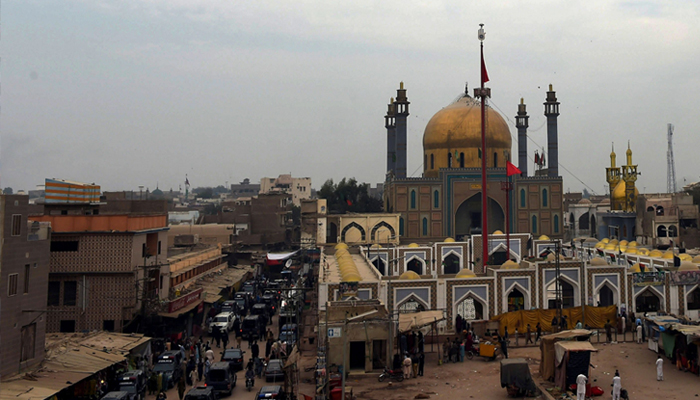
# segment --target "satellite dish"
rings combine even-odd
[[[288,259],[286,263],[285,264],[285,268],[290,268],[292,265],[292,259]]]

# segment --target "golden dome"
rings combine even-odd
[[[541,235],[538,240],[545,241],[551,240],[550,239],[549,237],[545,235]]]
[[[466,268],[464,268],[456,274],[455,278],[472,278],[476,277],[476,275],[473,271]]]
[[[638,248],[637,251],[637,253],[641,255],[648,256],[650,255],[650,251],[646,248]]]
[[[549,253],[546,258],[546,261],[555,261],[555,255],[553,253]],[[559,257],[560,260],[565,260],[564,256],[560,254]]]
[[[618,245],[620,246],[617,246],[619,251],[624,253],[625,252],[627,251],[628,247],[623,245]]]
[[[626,182],[621,180],[615,187],[613,191],[611,209],[614,210],[624,210],[626,202]],[[635,185],[634,195],[636,200],[639,194],[638,190]]]
[[[660,258],[664,255],[663,254],[661,251],[655,249],[655,250],[650,251],[648,255],[649,257]]]
[[[421,247],[416,243],[412,243],[407,246],[407,247],[412,248]]]
[[[610,242],[610,239],[608,238],[604,238],[600,241],[603,243],[607,243],[606,244]]]
[[[419,276],[416,272],[412,271],[409,270],[401,274],[398,279],[401,280],[416,280],[420,279],[420,274]]]
[[[678,271],[696,271],[700,270],[700,268],[695,264],[689,261],[683,261],[678,269]]]
[[[626,251],[627,254],[638,254],[638,252],[636,247],[628,247]]]
[[[502,264],[500,269],[520,269],[521,267],[519,264],[511,260],[508,260]]]
[[[606,260],[600,257],[596,257],[592,259],[591,258],[590,265],[593,266],[607,266],[608,264]]]
[[[640,263],[635,263],[633,266],[628,269],[628,272],[633,273],[637,273],[641,272],[641,268]]]
[[[601,249],[605,247],[606,245],[606,243],[602,241],[595,244],[594,248],[601,248]]]
[[[503,235],[503,232],[501,230],[497,230],[493,232],[493,235]]]
[[[348,248],[347,244],[343,243],[338,243],[335,247],[336,250],[343,249],[348,249]]]
[[[439,169],[448,167],[448,158],[452,159],[452,167],[460,167],[460,154],[464,154],[464,168],[481,168],[481,163],[478,152],[481,147],[481,107],[480,102],[464,94],[458,100],[439,111],[432,117],[426,126],[423,138],[424,160],[424,177],[437,177]],[[505,157],[504,152],[511,153],[511,134],[507,123],[499,113],[487,106],[486,111],[486,142],[487,162],[489,167],[493,167],[495,161],[498,167],[505,167]],[[497,153],[497,160],[492,156]]]
[[[619,241],[617,239],[613,239],[608,242],[610,244],[615,244],[615,245],[619,244]]]
[[[678,256],[681,261],[692,261],[693,257],[686,253],[683,253]]]
[[[619,244],[621,247],[624,246],[628,246],[628,243],[630,243],[626,240],[621,240],[619,243]]]
[[[455,242],[455,239],[450,237],[447,237],[444,241],[444,243],[451,243]]]
[[[603,248],[606,250],[611,251],[615,251],[617,246],[617,245],[613,243],[609,243]]]
[[[383,247],[379,244],[374,244],[370,247],[373,249],[380,249]]]
[[[637,247],[637,245],[638,245],[636,241],[632,241],[628,243],[628,247]]]
[[[693,263],[700,264],[700,255],[698,255],[694,257],[692,261]]]
[[[662,258],[667,259],[672,259],[674,258],[674,254],[671,250],[664,252]]]

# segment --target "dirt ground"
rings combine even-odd
[[[507,399],[506,390],[500,387],[500,361],[489,362],[479,358],[461,363],[450,363],[437,366],[437,353],[428,353],[426,359],[424,376],[399,383],[377,382],[377,374],[351,374],[345,385],[352,386],[356,399],[381,400],[409,400],[422,393],[428,395],[432,399],[481,399],[486,400]],[[697,398],[700,393],[700,378],[689,373],[678,371],[670,361],[664,358],[664,381],[657,383],[655,367],[656,354],[648,349],[646,344],[622,343],[618,344],[593,344],[599,351],[591,356],[591,381],[596,385],[602,387],[606,394],[598,398],[610,399],[612,378],[616,369],[620,371],[623,388],[627,389],[631,400],[644,399],[681,399],[685,400]],[[509,348],[510,357],[528,358],[532,375],[538,383],[543,383],[539,378],[539,347]],[[305,357],[300,368],[302,372],[300,393],[311,395],[314,390],[312,372],[303,372],[304,368],[313,364],[315,360]],[[545,387],[551,387],[544,382]]]

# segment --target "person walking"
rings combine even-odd
[[[584,374],[579,374],[576,379],[577,389],[577,400],[585,400],[587,378]]]
[[[258,342],[257,344],[257,340],[254,340],[252,345],[251,348],[251,355],[254,359],[259,357],[259,351],[260,353]]]
[[[539,321],[536,326],[536,336],[535,343],[539,342],[540,339],[542,334],[542,327]]]
[[[409,358],[408,353],[406,353],[405,356],[402,366],[403,366],[403,371],[404,379],[409,379],[411,376],[411,369],[412,361],[410,357]]]
[[[532,340],[531,336],[532,332],[531,333],[531,328],[530,324],[527,324],[526,329],[526,341],[525,345],[527,346],[528,343],[533,343]]]
[[[189,375],[189,379],[191,383],[191,386],[196,386],[197,379],[198,373],[196,369],[193,369],[190,373]]]
[[[660,354],[658,357],[655,364],[656,366],[657,377],[657,381],[663,381],[663,360]]]
[[[425,356],[423,352],[421,352],[418,357],[418,374],[419,376],[423,376],[424,374],[424,370]]]
[[[612,341],[612,327],[609,318],[604,326],[606,334],[606,338],[608,343]]]
[[[557,332],[558,320],[556,316],[554,316],[551,322],[551,327],[552,333],[556,333]]]
[[[518,329],[519,328],[515,327],[514,334],[515,342],[515,346],[518,347],[519,347],[519,334]]]
[[[415,353],[411,356],[412,366],[412,376],[413,378],[417,378],[418,376],[418,372],[419,368],[418,365],[418,357],[417,353]]]
[[[202,381],[203,377],[204,363],[204,358],[200,358],[199,362],[197,365],[197,367],[198,381]]]
[[[612,400],[620,400],[621,384],[621,380],[618,369],[617,371],[616,369],[615,375],[612,382],[613,391],[612,392]]]
[[[216,347],[218,348],[220,347],[221,337],[221,333],[222,333],[219,328],[215,326],[212,330],[212,334],[216,343]]]
[[[508,359],[507,340],[507,338],[503,337],[499,337],[499,341],[501,348],[502,353],[504,357],[504,358]]]
[[[642,325],[640,324],[636,326],[636,339],[638,344],[641,344],[642,342]]]
[[[183,375],[178,381],[177,386],[178,395],[180,400],[183,400],[186,389],[186,385],[185,378]]]
[[[220,334],[224,351],[227,347],[229,342],[229,333],[225,330],[224,330],[220,332]]]
[[[464,362],[465,354],[465,343],[464,341],[460,341],[459,350],[459,360],[460,362]]]

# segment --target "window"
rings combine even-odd
[[[63,305],[66,306],[75,306],[77,297],[77,281],[64,281]]]
[[[8,277],[8,297],[13,296],[17,294],[18,286],[17,288],[18,282],[18,273],[13,273],[15,274],[9,274]]]
[[[113,332],[115,329],[115,321],[113,320],[103,320],[103,329],[104,331]]]
[[[12,216],[12,227],[11,236],[19,236],[21,233],[21,224],[22,218],[21,214],[15,214],[13,215]]]
[[[161,249],[162,249],[161,245],[161,241],[158,241],[157,250],[157,254],[160,255],[161,253]]]
[[[674,225],[670,225],[668,228],[668,237],[677,237],[678,235],[678,230],[676,226]]]
[[[439,192],[440,191],[436,190],[434,192],[434,208],[439,208]]]
[[[404,236],[404,219],[402,218],[400,218],[399,223],[399,234],[400,236]]]
[[[427,236],[428,234],[428,222],[427,218],[424,217],[422,221],[422,232],[423,236]]]
[[[78,251],[79,246],[78,245],[79,242],[77,241],[52,241],[50,245],[50,252],[71,252]]]
[[[533,214],[531,221],[532,219],[532,233],[537,233],[537,217],[534,215]]]
[[[497,168],[498,166],[498,153],[495,152],[494,155],[494,167]]]
[[[142,257],[146,258],[148,255],[147,247],[146,243],[143,243],[142,246]]]
[[[20,362],[28,361],[35,358],[36,327],[36,323],[32,323],[21,328],[21,347]]]
[[[416,194],[415,190],[412,190],[410,194],[410,207],[411,209],[415,209],[416,207]]]
[[[460,168],[464,168],[464,153],[462,153],[464,152],[460,153],[460,161],[459,159],[460,164]]]
[[[664,214],[664,208],[661,206],[657,206],[656,211],[656,215],[659,216],[663,216]]]
[[[525,208],[526,206],[526,193],[525,189],[521,189],[520,192],[520,206],[521,208]]]
[[[26,264],[25,266],[24,283],[24,292],[22,293],[26,294],[29,292],[30,264]]]
[[[430,169],[434,169],[434,156],[432,153],[430,156]]]
[[[553,230],[555,234],[558,234],[559,232],[559,217],[558,215],[554,215],[553,220]]]
[[[75,320],[61,320],[60,323],[60,332],[65,333],[70,333],[75,332]]]
[[[542,190],[542,207],[548,207],[548,192],[546,188]]]
[[[663,225],[659,225],[657,228],[657,237],[667,237],[667,231],[665,226]]]
[[[47,306],[60,306],[60,281],[50,281],[48,285],[48,291]]]

